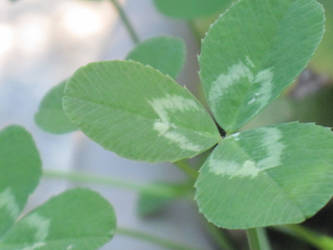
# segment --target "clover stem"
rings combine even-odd
[[[201,38],[201,34],[199,33],[197,28],[196,28],[193,20],[191,20],[187,22],[188,26],[192,32],[195,38],[198,43],[199,47],[200,46],[202,37]]]
[[[255,228],[251,229],[248,229],[247,232],[247,236],[249,244],[251,250],[271,250],[271,248],[269,242],[267,238],[266,232],[264,228]]]
[[[197,248],[192,247],[179,243],[174,242],[167,239],[156,236],[143,232],[131,229],[124,228],[120,227],[120,229],[118,226],[117,233],[117,234],[126,236],[134,238],[152,243],[158,245],[167,249],[176,250],[199,250],[201,249]]]
[[[234,248],[231,243],[229,238],[218,228],[212,224],[206,221],[207,229],[212,237],[214,238],[214,240],[219,247],[221,248],[219,249],[230,250],[234,250]]]
[[[141,41],[140,40],[134,28],[127,15],[123,9],[121,5],[118,1],[119,0],[110,0],[114,7],[117,11],[120,17],[128,32],[132,40],[135,44],[137,44]]]
[[[187,160],[182,160],[180,161],[174,162],[174,166],[175,165],[179,168],[192,179],[195,180],[197,179],[198,175],[198,171],[192,168],[188,162]]]
[[[120,180],[102,176],[95,175],[88,173],[82,173],[71,171],[72,172],[66,171],[44,170],[43,175],[44,178],[55,179],[64,179],[69,181],[87,184],[92,184],[105,185],[125,189],[157,196],[160,197],[169,197],[171,198],[180,195],[172,192],[168,189],[158,185],[150,184],[138,184],[133,182]]]

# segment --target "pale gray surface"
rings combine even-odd
[[[60,4],[78,1],[60,0],[23,0],[17,4],[0,3],[0,24],[11,24],[15,32],[19,34],[22,23],[29,22],[30,17],[36,15],[41,17],[47,24],[48,39],[45,46],[36,49],[33,54],[24,52],[19,49],[13,49],[5,55],[0,54],[0,128],[13,123],[25,126],[33,135],[40,150],[45,168],[59,169],[64,170],[72,168],[129,180],[134,180],[140,182],[147,182],[159,180],[180,180],[184,178],[183,174],[173,166],[167,164],[153,165],[126,160],[104,150],[99,146],[92,142],[79,132],[61,136],[51,135],[42,131],[34,124],[33,117],[38,107],[39,102],[49,88],[69,76],[80,66],[92,61],[118,59],[124,58],[133,45],[126,31],[115,15],[114,27],[111,19],[108,15],[112,15],[112,9],[107,2],[90,4],[103,16],[105,28],[92,36],[79,39],[67,34],[59,25],[61,14],[68,7],[59,8]],[[94,187],[113,203],[116,211],[119,225],[138,229],[205,249],[210,249],[209,243],[200,225],[200,220],[196,214],[197,208],[192,204],[185,202],[177,202],[159,217],[155,217],[144,220],[136,217],[135,208],[137,196],[133,193],[126,191],[98,186]],[[198,81],[197,74],[197,57],[198,43],[188,28],[186,23],[169,19],[156,12],[150,0],[128,0],[124,6],[142,40],[157,35],[166,34],[182,37],[187,43],[187,62],[184,70],[180,77],[180,82],[187,85],[193,91]],[[55,181],[43,180],[39,188],[30,199],[28,210],[52,196],[73,185],[62,181]],[[156,250],[156,246],[119,236],[116,236],[114,240],[102,249],[117,249]],[[21,39],[17,45],[25,42]]]

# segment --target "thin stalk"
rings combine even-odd
[[[192,32],[197,42],[199,47],[200,47],[201,43],[201,40],[202,38],[200,34],[195,26],[194,22],[195,21],[191,20],[187,23],[188,25],[188,26]]]
[[[134,28],[127,15],[123,9],[121,5],[118,1],[119,0],[110,0],[110,1],[113,5],[117,11],[120,17],[128,32],[132,40],[135,44],[137,44],[141,41],[140,40]]]
[[[148,185],[144,185],[122,180],[115,179],[108,177],[101,176],[85,173],[71,171],[71,172],[48,170],[44,170],[43,175],[44,178],[53,179],[63,179],[68,181],[81,183],[88,184],[93,184],[110,186],[139,192],[149,193],[149,194],[158,196],[167,197],[174,196],[174,194],[170,192],[169,188],[163,188],[163,186],[154,185],[152,184]]]
[[[198,176],[198,171],[192,168],[188,162],[189,161],[183,160],[175,162],[174,161],[174,165],[175,165],[181,169],[184,173],[188,175],[191,179],[196,180]]]
[[[333,238],[325,235],[321,235],[300,225],[288,225],[284,226],[279,226],[272,228],[284,233],[297,238],[319,249],[324,250],[333,249]]]
[[[269,242],[267,238],[266,232],[264,228],[256,228],[252,229],[248,229],[247,232],[247,236],[249,244],[251,250],[271,250],[271,248]]]
[[[139,240],[145,241],[158,245],[167,249],[176,250],[199,250],[201,249],[192,247],[179,243],[174,242],[167,239],[163,238],[139,231],[131,229],[123,228],[118,228],[117,230],[117,234],[126,236],[138,239]]]
[[[220,248],[220,249],[229,250],[233,250],[235,249],[232,245],[227,237],[216,227],[212,224],[211,223],[207,223],[207,228],[209,232],[214,239],[216,243]]]

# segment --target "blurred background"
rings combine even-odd
[[[147,164],[126,160],[106,151],[79,132],[62,135],[53,135],[43,131],[35,125],[34,116],[42,99],[48,90],[73,74],[76,69],[90,62],[103,60],[124,59],[134,45],[110,1],[53,0],[22,0],[13,2],[1,0],[0,5],[0,129],[10,124],[20,124],[31,132],[39,148],[45,169],[64,170],[77,170],[142,183],[149,183],[157,181],[179,181],[185,178],[182,172],[170,164]],[[257,118],[249,124],[247,128],[291,120],[310,121],[332,127],[333,119],[333,91],[332,87],[333,67],[333,0],[321,0],[326,8],[327,21],[326,34],[321,46],[309,67],[285,94],[271,105]],[[207,232],[195,205],[185,201],[177,201],[156,215],[143,218],[136,214],[137,195],[133,192],[95,185],[90,187],[98,191],[112,203],[115,208],[119,225],[153,233],[157,235],[205,249],[219,249],[211,235]],[[200,39],[217,16],[218,10],[190,20],[169,17],[160,13],[151,0],[122,0],[122,4],[141,40],[160,35],[169,35],[182,38],[186,42],[187,48],[186,66],[177,81],[185,85],[198,97],[202,99],[202,92],[199,84],[197,58],[200,51]],[[27,211],[42,203],[49,197],[75,185],[66,181],[43,179],[37,191],[31,196]],[[322,232],[333,236],[333,209],[330,205],[306,224]],[[102,249],[124,249],[151,250],[160,248],[153,245],[116,235],[114,240]],[[273,230],[270,234],[272,240],[276,243],[276,249],[317,249],[297,241],[291,242],[289,238]],[[232,232],[231,236],[246,243],[242,233]],[[239,243],[236,249],[246,249],[246,244]]]

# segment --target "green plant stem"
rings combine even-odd
[[[198,176],[198,171],[192,168],[188,162],[187,160],[183,160],[175,162],[174,161],[174,165],[175,165],[181,169],[184,173],[188,175],[191,179],[196,180]]]
[[[194,20],[189,20],[187,24],[189,28],[192,32],[197,42],[199,47],[200,47],[201,43],[201,40],[202,38],[196,27],[195,28]]]
[[[210,234],[214,239],[216,243],[220,248],[220,249],[229,250],[234,250],[234,248],[230,242],[229,241],[228,237],[227,237],[216,227],[212,224],[208,222],[206,222],[207,226],[207,228]]]
[[[117,230],[117,234],[126,236],[153,243],[167,249],[178,250],[199,250],[199,249],[171,241],[167,239],[162,238],[146,233],[135,230],[124,228],[118,228]]]
[[[151,194],[151,195],[155,195],[161,197],[173,197],[173,193],[170,193],[170,190],[161,186],[151,184],[149,185],[144,185],[126,181],[114,179],[112,178],[94,175],[89,173],[73,172],[49,170],[44,170],[43,175],[44,178],[53,179],[64,179],[69,181],[87,184],[92,184],[105,185],[124,189]]]
[[[333,249],[333,238],[325,235],[321,235],[300,225],[286,225],[284,226],[277,226],[272,229],[274,229],[292,236],[304,241],[305,242],[317,248],[322,250],[326,250]]]
[[[137,44],[141,41],[140,40],[136,32],[127,15],[118,1],[119,0],[110,0],[110,1],[113,5],[117,11],[120,17],[128,32],[132,40],[135,44]]]
[[[256,228],[252,229],[248,229],[247,232],[247,236],[249,244],[251,250],[271,250],[271,248],[269,242],[267,238],[265,229],[263,228]]]

